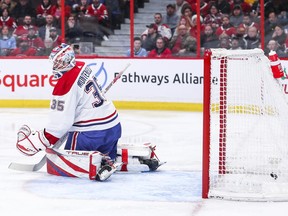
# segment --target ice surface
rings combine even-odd
[[[161,161],[168,161],[155,173],[117,173],[112,175],[107,182],[95,182],[85,179],[52,176],[45,172],[45,167],[38,172],[21,172],[7,169],[11,162],[35,163],[43,156],[42,152],[32,157],[23,156],[15,149],[16,137],[16,132],[22,124],[26,124],[37,129],[44,127],[47,121],[48,113],[47,109],[0,109],[0,188],[1,192],[0,199],[0,216],[16,215],[43,216],[67,216],[101,215],[110,216],[211,216],[234,216],[281,215],[288,211],[288,202],[244,202],[217,200],[212,199],[206,200],[201,200],[202,118],[202,113],[163,111],[143,111],[119,110],[123,128],[123,136],[120,142],[133,142],[138,143],[151,142],[157,145],[157,153]]]

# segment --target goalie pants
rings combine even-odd
[[[111,159],[115,159],[117,155],[117,147],[118,141],[121,136],[122,131],[120,123],[115,126],[109,129],[97,131],[76,132],[69,132],[68,138],[65,146],[65,150],[69,150],[90,151],[98,151],[104,154],[105,154],[109,155]]]

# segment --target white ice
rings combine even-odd
[[[203,200],[201,196],[202,120],[202,113],[165,111],[151,111],[119,110],[122,121],[123,135],[121,142],[133,142],[138,143],[151,142],[157,146],[158,157],[162,161],[168,161],[155,173],[117,173],[111,176],[107,182],[96,182],[85,179],[52,176],[46,173],[45,167],[37,172],[22,172],[8,169],[9,163],[14,162],[33,163],[38,161],[43,155],[42,151],[35,156],[31,157],[22,156],[15,148],[16,138],[16,132],[22,124],[27,124],[37,129],[43,128],[47,121],[48,113],[47,109],[0,109],[0,188],[1,192],[0,199],[0,216],[16,215],[39,216],[82,216],[86,215],[121,216],[219,216],[257,216],[286,215],[288,208],[288,202],[246,202],[217,200],[213,199]]]

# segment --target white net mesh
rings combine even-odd
[[[209,197],[215,197],[231,199],[256,200],[288,200],[288,133],[288,106],[278,81],[274,79],[270,68],[270,64],[269,60],[260,49],[238,51],[216,50],[212,50],[211,63],[211,94],[210,101],[210,155],[209,174],[210,178],[209,185]]]

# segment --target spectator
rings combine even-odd
[[[65,4],[70,6],[72,10],[73,13],[74,11],[74,10],[79,4],[80,0],[65,0]]]
[[[248,27],[254,26],[258,29],[256,30],[260,30],[259,28],[259,24],[252,21],[252,20],[249,14],[245,14],[243,15],[243,19],[242,23],[238,26],[241,27],[245,28],[245,31],[246,35],[248,31]]]
[[[281,49],[279,43],[276,41],[272,39],[272,40],[269,41],[266,48],[265,53],[267,55],[268,55],[270,51],[275,51],[279,57],[287,57],[285,51],[286,50]]]
[[[190,31],[190,35],[195,38],[197,38],[198,32],[197,21],[198,23],[197,19],[197,15],[195,15],[197,14],[193,15],[192,20],[192,25]],[[199,15],[200,21],[200,35],[202,31],[203,33],[205,26],[201,23],[203,23],[203,18],[200,16]]]
[[[109,35],[111,34],[109,24],[110,24],[109,21],[108,12],[106,7],[104,4],[100,3],[100,0],[93,0],[93,3],[89,5],[88,9],[87,10],[87,15],[89,15],[97,18],[97,21],[100,26],[102,26],[102,31],[105,35],[104,40],[107,40]]]
[[[219,41],[218,48],[223,49],[230,49],[231,47],[230,41],[230,37],[224,33],[225,34],[223,34],[219,37]]]
[[[0,45],[0,55],[3,56],[9,56],[11,51],[15,49],[16,49],[16,40],[14,36],[13,37],[9,31],[9,30],[8,26],[3,26],[2,30],[1,28]]]
[[[286,10],[281,11],[278,15],[278,20],[281,25],[284,26],[288,24],[288,5],[285,6],[287,7]]]
[[[253,10],[249,13],[251,21],[252,22],[257,23],[259,26],[260,22],[260,18],[259,11],[257,10]]]
[[[276,13],[272,11],[272,12],[269,13],[269,16],[267,20],[265,20],[265,24],[263,25],[265,25],[264,29],[265,33],[265,43],[271,40],[272,39],[272,35],[274,31],[275,26],[280,24],[277,17]]]
[[[156,39],[161,36],[158,32],[158,28],[156,24],[152,23],[152,24],[146,26],[148,29],[147,37],[146,35],[142,35],[141,38],[143,45],[142,43],[142,47],[146,49],[146,51],[151,51],[151,50],[156,48]]]
[[[31,47],[35,48],[36,52],[36,54],[34,55],[40,56],[38,55],[42,55],[45,49],[44,43],[42,39],[38,36],[37,32],[33,26],[30,26],[28,29],[28,33],[27,38],[29,47]]]
[[[53,10],[54,14],[52,14],[54,18],[56,26],[59,28],[61,28],[61,16],[62,12],[60,11],[62,11],[61,6],[61,0],[57,0],[56,4],[53,6]],[[71,14],[71,7],[69,5],[65,5],[64,11],[65,17],[69,17]]]
[[[50,33],[50,37],[45,39],[44,42],[45,50],[43,55],[48,55],[52,52],[51,51],[53,48],[62,44],[62,37],[59,35],[56,27],[52,27],[49,31]]]
[[[75,18],[72,14],[68,19],[66,23],[65,31],[66,41],[69,44],[71,44],[80,42],[83,34],[83,31],[79,24],[76,21],[76,16]]]
[[[275,11],[273,7],[273,0],[264,0],[264,20],[268,18],[268,14],[272,11]],[[259,16],[261,12],[260,9],[260,4],[262,3],[258,0],[254,2],[251,9],[251,13],[254,9],[255,12],[260,12],[259,14]],[[263,14],[262,15],[263,17]]]
[[[217,48],[218,42],[219,42],[218,38],[215,33],[211,25],[209,25],[209,24],[205,26],[204,33],[201,38],[201,50],[203,53],[205,49],[213,48]]]
[[[49,39],[52,39],[53,45],[53,47],[55,47],[59,45],[61,45],[62,41],[62,37],[59,35],[56,27],[52,27],[49,31],[50,32],[49,37]]]
[[[245,14],[249,14],[252,10],[252,6],[244,1],[245,0],[233,0],[231,4],[231,6],[232,10],[235,6],[236,5],[240,5],[241,8],[243,13]]]
[[[226,0],[216,0],[215,4],[219,11],[219,13],[224,14],[230,14],[231,12],[231,7],[228,1]]]
[[[232,11],[232,13],[230,17],[230,22],[236,29],[243,21],[243,15],[242,10],[240,5],[235,5]]]
[[[44,43],[45,49],[43,53],[43,56],[48,56],[51,52],[54,47],[53,44],[54,44],[52,39],[50,38],[46,39],[45,38]]]
[[[221,13],[219,13],[217,6],[213,3],[211,3],[210,7],[209,14],[204,17],[204,24],[206,25],[208,24],[212,26],[213,30],[215,30],[221,25],[222,21]]]
[[[176,4],[176,13],[180,18],[182,15],[182,10],[183,6],[187,4],[188,6],[189,4],[187,1],[183,0],[175,0]]]
[[[36,14],[37,18],[44,18],[48,15],[51,15],[55,13],[54,9],[55,10],[56,9],[53,5],[51,0],[42,0],[40,4],[37,5],[36,10]]]
[[[248,28],[248,32],[246,37],[245,38],[246,42],[247,40],[247,45],[246,49],[249,49],[260,48],[260,42],[259,33],[256,27],[254,26],[252,26]]]
[[[158,32],[164,39],[167,43],[172,37],[172,33],[171,30],[168,25],[162,23],[162,14],[160,13],[155,13],[154,16],[154,24],[157,26]],[[142,39],[146,37],[148,32],[148,29],[146,29],[141,35]]]
[[[180,19],[178,24],[176,28],[173,36],[177,36],[179,33],[179,28],[181,25],[185,25],[187,29],[187,30],[189,33],[192,27],[191,25],[192,23],[192,19],[190,24],[189,19],[190,18],[186,16],[182,16]]]
[[[90,4],[88,0],[79,0],[81,1],[77,4],[76,8],[74,5],[74,13],[79,17],[85,16],[87,14],[87,10]]]
[[[163,37],[158,37],[156,41],[156,48],[154,49],[149,52],[148,57],[153,58],[168,58],[172,56],[172,53],[170,49],[166,47],[165,41]]]
[[[43,55],[45,56],[50,55],[52,49],[57,46],[61,45],[62,41],[62,37],[59,35],[58,35],[56,27],[52,27],[50,30],[50,37],[45,39],[44,42],[45,49],[44,50]]]
[[[247,47],[247,40],[245,39],[246,33],[245,28],[243,26],[239,26],[236,30],[236,35],[235,35],[232,37],[237,39],[239,44],[242,49],[246,49]]]
[[[79,2],[81,1],[77,0],[65,0],[65,5],[68,5],[71,9],[71,13],[76,16],[78,15],[76,14],[80,11],[78,11],[79,7]]]
[[[38,33],[38,28],[34,25],[32,25],[32,17],[30,15],[26,15],[24,18],[23,23],[23,25],[19,25],[14,31],[13,34],[16,38],[16,39],[20,38],[27,37],[28,33],[28,28],[31,27],[35,28],[35,29]]]
[[[275,26],[274,31],[272,35],[272,40],[273,40],[277,41],[279,45],[279,49],[284,50],[285,48],[285,44],[287,36],[287,35],[284,31],[283,27],[279,24]]]
[[[242,47],[240,45],[239,39],[235,37],[233,37],[231,41],[231,46],[230,50],[242,50]]]
[[[224,33],[230,37],[234,34],[234,35],[236,34],[236,30],[234,26],[230,23],[230,19],[228,15],[223,15],[222,18],[222,25],[217,28],[215,32],[218,37],[222,34]]]
[[[31,47],[29,46],[27,37],[24,37],[19,39],[19,44],[17,48],[12,50],[10,53],[10,56],[35,56],[37,53],[37,49],[33,47]]]
[[[121,23],[124,23],[124,13],[122,14],[121,8],[120,4],[121,6],[120,0],[103,0],[104,5],[106,5],[106,9],[107,8],[110,25],[111,30],[118,29],[122,28],[121,27]],[[144,8],[144,0],[141,0],[141,7],[143,8]],[[136,5],[138,2],[138,7],[140,7],[140,0],[135,1]],[[142,7],[142,3],[143,3],[143,7]]]
[[[1,10],[3,10],[7,8],[9,12],[9,14],[11,14],[13,9],[16,5],[17,4],[16,1],[12,0],[3,0],[0,2],[0,6]]]
[[[79,44],[73,44],[72,46],[73,48],[73,52],[74,50],[75,55],[81,55],[81,52]]]
[[[147,57],[147,50],[146,52],[145,48],[140,47],[142,46],[142,42],[140,37],[134,37],[134,57]],[[130,57],[131,55],[131,49],[128,49],[127,53],[126,54],[127,57]]]
[[[171,34],[173,35],[177,25],[179,21],[179,17],[176,13],[176,6],[173,4],[168,4],[166,7],[166,14],[163,16],[162,23],[168,26],[171,30]]]
[[[171,39],[170,46],[169,46],[172,52],[172,55],[175,56],[195,56],[196,52],[196,39],[190,35],[186,26],[184,25],[180,25],[179,28],[179,32],[177,36],[175,36]]]
[[[49,15],[55,14],[55,11],[53,10],[56,10],[55,6],[53,6],[51,0],[42,0],[40,4],[38,4],[36,8],[36,12],[37,22],[38,26],[43,26],[45,23],[45,18]]]
[[[17,26],[17,25],[13,17],[11,17],[9,12],[8,9],[9,8],[6,8],[2,10],[2,16],[0,18],[0,28],[2,28],[4,26],[8,26],[9,30],[9,32],[13,32]]]
[[[19,0],[16,5],[13,9],[12,11],[12,15],[16,20],[16,22],[20,22],[19,18],[22,18],[26,16],[30,16],[30,17],[35,19],[36,17],[36,11],[32,4],[30,0]]]
[[[44,40],[49,38],[50,36],[50,30],[52,27],[56,27],[56,25],[54,25],[54,18],[53,16],[48,14],[45,18],[45,22],[46,24],[40,27],[39,30],[39,35],[42,39],[44,42]]]
[[[182,9],[182,14],[181,18],[182,16],[186,17],[191,27],[192,25],[193,27],[192,20],[193,14],[194,14],[191,7],[189,6],[191,5],[185,5]]]

